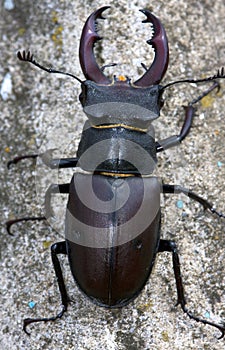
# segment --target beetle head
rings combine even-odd
[[[155,50],[155,56],[152,64],[138,80],[132,83],[129,78],[120,77],[111,79],[104,74],[102,69],[97,64],[93,51],[94,44],[102,38],[97,34],[96,19],[104,19],[101,14],[110,6],[106,6],[99,9],[90,15],[85,24],[81,36],[79,53],[81,66],[84,74],[87,80],[82,83],[82,92],[80,96],[80,100],[89,119],[92,125],[96,125],[114,123],[120,123],[122,119],[124,123],[139,128],[147,128],[152,121],[158,117],[161,106],[161,98],[162,90],[159,84],[167,69],[169,53],[167,39],[165,31],[160,21],[148,10],[140,10],[148,17],[142,22],[146,23],[149,22],[153,24],[154,34],[151,40],[146,41],[148,44],[152,45]]]

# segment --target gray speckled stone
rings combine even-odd
[[[138,298],[124,309],[110,311],[97,307],[87,300],[74,285],[66,258],[63,265],[69,293],[74,301],[65,316],[53,324],[32,325],[30,338],[22,332],[22,322],[25,317],[48,316],[60,310],[60,299],[46,242],[56,242],[63,239],[63,219],[66,201],[55,201],[55,212],[59,220],[54,225],[56,232],[43,223],[25,223],[14,227],[15,238],[8,236],[3,223],[12,218],[30,214],[37,215],[43,213],[43,188],[52,181],[57,182],[58,175],[54,171],[47,174],[39,161],[36,167],[32,161],[22,162],[8,171],[5,163],[14,156],[57,147],[61,156],[74,156],[85,118],[78,100],[80,90],[79,83],[72,79],[59,77],[46,74],[18,61],[15,56],[18,49],[30,49],[37,61],[74,74],[83,79],[78,58],[79,39],[84,21],[95,8],[106,5],[105,1],[44,1],[32,2],[21,0],[5,6],[2,0],[0,20],[1,45],[0,66],[0,83],[9,72],[13,86],[6,100],[1,100],[0,130],[1,134],[1,193],[1,276],[0,282],[1,304],[0,348],[6,350],[55,350],[90,349],[137,350],[223,349],[224,340],[217,341],[218,331],[190,320],[177,306],[175,286],[170,255],[164,254],[159,255],[150,280]],[[179,0],[157,1],[121,1],[114,1],[106,21],[100,23],[105,38],[96,49],[100,64],[118,62],[119,66],[108,69],[108,73],[127,74],[135,80],[142,71],[140,63],[150,63],[153,55],[145,41],[150,38],[149,25],[140,23],[144,17],[137,9],[148,7],[160,18],[166,28],[170,47],[170,62],[164,83],[184,77],[197,78],[216,74],[217,69],[225,65],[225,0],[218,0],[213,3],[209,0],[189,1]],[[196,204],[182,196],[168,196],[163,201],[163,214],[162,237],[177,240],[181,260],[188,309],[204,317],[210,316],[216,322],[225,317],[224,269],[225,235],[224,221],[212,217]],[[165,183],[177,183],[192,189],[216,205],[218,210],[225,212],[225,188],[224,184],[225,168],[225,122],[224,116],[225,94],[225,82],[221,81],[220,94],[212,93],[208,106],[199,104],[196,118],[190,135],[181,146],[159,155],[159,171]],[[195,86],[180,85],[170,89],[165,95],[167,99],[156,127],[157,139],[167,137],[179,131],[184,115],[182,107],[203,90]],[[64,178],[60,172],[60,181],[67,182],[71,175],[69,170]],[[179,198],[184,201],[183,209],[177,209],[176,202]],[[27,305],[32,299],[36,304],[32,310]]]

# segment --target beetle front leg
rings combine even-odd
[[[39,155],[43,163],[48,167],[52,169],[71,168],[76,167],[79,158],[74,157],[72,158],[53,158],[52,155],[55,149],[50,149]]]
[[[39,322],[45,322],[54,321],[62,317],[63,315],[67,310],[68,304],[70,300],[68,297],[65,285],[63,276],[62,271],[58,257],[59,254],[62,254],[67,255],[66,247],[66,243],[67,242],[64,241],[53,244],[51,247],[51,253],[52,261],[55,272],[60,293],[61,297],[62,306],[62,310],[55,316],[47,318],[30,318],[24,319],[23,329],[29,336],[30,334],[26,329],[29,324]]]
[[[10,168],[12,164],[16,164],[21,161],[25,159],[37,159],[37,157],[40,157],[45,165],[50,168],[52,169],[63,168],[69,168],[76,167],[78,160],[79,159],[75,157],[73,158],[53,158],[52,155],[55,150],[56,149],[50,149],[42,153],[38,154],[25,155],[16,157],[9,161],[7,164],[8,169]]]
[[[195,104],[205,97],[206,96],[213,90],[216,88],[220,89],[219,88],[219,84],[216,80],[212,85],[199,96],[188,104],[188,106],[184,106],[185,114],[185,119],[179,135],[174,135],[160,141],[156,142],[156,151],[159,152],[163,151],[170,148],[180,144],[188,135],[192,126],[193,121],[195,114],[196,109],[192,106]]]
[[[182,310],[192,319],[193,319],[198,322],[212,326],[220,330],[222,334],[221,335],[218,339],[220,339],[224,337],[225,331],[225,324],[217,325],[219,324],[214,323],[193,315],[192,313],[188,311],[186,307],[186,303],[184,293],[183,283],[181,275],[179,256],[177,251],[177,247],[175,242],[167,240],[160,240],[160,243],[158,252],[172,252],[173,268],[176,282],[177,294],[178,298],[177,305],[181,305]]]
[[[156,142],[156,151],[159,152],[160,152],[178,145],[180,145],[181,141],[189,134],[190,128],[191,128],[195,113],[195,108],[191,105],[187,105],[189,106],[184,106],[185,112],[185,119],[181,130],[179,135],[174,135],[160,141]]]

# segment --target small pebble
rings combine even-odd
[[[5,152],[8,153],[10,152],[10,148],[9,147],[5,147]]]
[[[207,310],[207,312],[205,312],[205,318],[210,318],[210,314]]]
[[[33,300],[29,302],[28,305],[31,309],[34,308],[34,307],[36,304]]]
[[[5,0],[4,5],[4,7],[6,10],[10,10],[9,11],[14,9],[15,5],[13,0]]]
[[[44,241],[43,244],[43,248],[45,249],[49,248],[52,243],[51,241]]]
[[[2,82],[0,92],[1,96],[4,101],[8,100],[9,98],[12,93],[12,78],[10,73],[7,73],[4,78]]]
[[[182,209],[183,207],[183,201],[182,200],[178,200],[176,203],[177,208]]]
[[[218,167],[222,167],[223,163],[219,161],[217,163]]]

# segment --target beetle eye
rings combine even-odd
[[[158,101],[158,105],[160,109],[162,108],[164,104],[164,100],[162,96],[163,96],[163,91],[161,91],[159,95]]]
[[[162,108],[164,104],[164,100],[161,98],[159,101],[159,108],[161,109]]]
[[[86,100],[87,92],[87,88],[84,83],[83,85],[82,83],[81,88],[81,92],[79,96],[79,100],[82,105],[83,107],[84,105]]]

